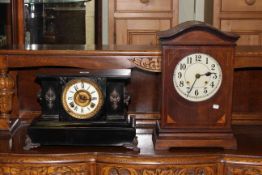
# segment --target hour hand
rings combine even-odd
[[[204,74],[201,74],[201,76],[205,76],[203,75],[208,76],[209,76],[213,74],[217,74],[212,72],[208,72]]]

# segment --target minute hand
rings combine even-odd
[[[187,97],[188,97],[194,86],[197,80],[198,79],[202,76],[200,74],[196,74],[195,77],[195,79],[189,91],[188,92]]]

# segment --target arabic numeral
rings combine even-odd
[[[192,64],[192,57],[187,57],[187,64]]]
[[[210,86],[211,86],[213,89],[215,85],[214,82],[211,82]]]
[[[209,58],[207,56],[206,58],[206,64],[210,63],[209,62]]]
[[[184,87],[184,81],[180,81],[179,83],[179,87]]]
[[[186,68],[186,64],[181,63],[180,66],[180,70],[185,70]]]
[[[214,71],[216,66],[214,65],[216,64],[212,64],[211,66],[211,70],[213,70]]]
[[[204,94],[207,94],[208,92],[207,87],[205,87],[204,90]]]
[[[178,78],[181,79],[182,77],[182,73],[180,72],[178,72]]]
[[[202,56],[200,55],[195,55],[196,62],[201,62],[202,60]]]
[[[198,96],[199,95],[199,91],[197,90],[195,90],[195,96]]]
[[[217,79],[218,78],[217,74],[214,74],[213,77],[213,79]]]

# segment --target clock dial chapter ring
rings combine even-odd
[[[189,101],[194,102],[199,102],[207,100],[214,96],[219,89],[221,85],[222,81],[222,70],[218,62],[214,58],[209,55],[202,53],[194,53],[184,57],[176,64],[173,75],[173,84],[176,91],[180,96]]]
[[[62,104],[65,111],[72,117],[78,119],[89,119],[95,116],[100,110],[103,105],[104,101],[103,98],[103,94],[100,87],[93,80],[87,79],[73,79],[66,84],[62,94]]]

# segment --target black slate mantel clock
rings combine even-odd
[[[172,29],[159,33],[162,49],[162,66],[161,119],[156,128],[153,139],[156,149],[168,149],[172,147],[220,147],[228,149],[233,149],[237,146],[236,141],[231,129],[232,94],[233,78],[233,67],[236,42],[238,36],[222,32],[207,24],[196,21],[191,21],[183,23]]]
[[[31,123],[28,129],[28,142],[26,149],[39,145],[67,145],[90,146],[122,146],[137,150],[136,132],[135,125],[135,119],[127,116],[127,109],[130,97],[126,91],[126,87],[131,75],[131,70],[127,69],[121,69],[119,70],[94,70],[89,72],[85,71],[71,74],[42,75],[38,75],[36,81],[40,84],[41,90],[38,97],[42,110],[41,116]]]

